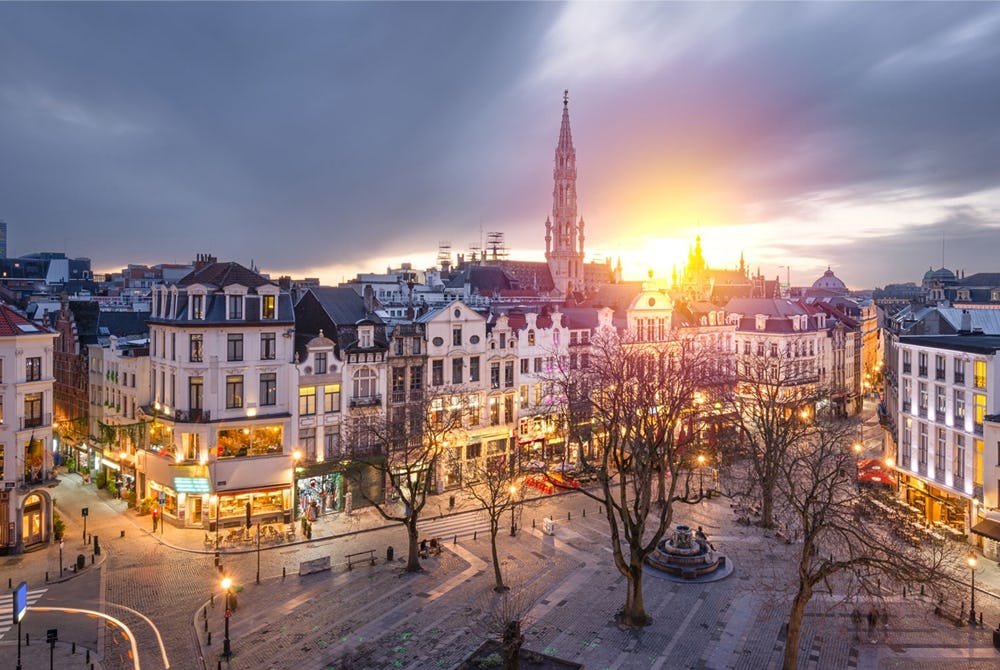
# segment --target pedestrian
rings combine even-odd
[[[856,607],[851,613],[851,617],[856,641],[860,642],[860,634],[861,628],[862,616],[860,612]]]
[[[426,539],[422,539],[420,542],[419,551],[421,558],[428,558],[428,548]]]
[[[873,640],[875,636],[879,616],[878,613],[874,607],[872,607],[869,612],[867,618],[869,639]]]
[[[158,524],[158,512],[155,508],[152,512],[152,520],[153,530],[154,534],[157,530]]]

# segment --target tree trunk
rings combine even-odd
[[[759,525],[763,528],[773,528],[775,524],[773,519],[774,511],[774,495],[773,486],[762,486],[761,511],[761,519]]]
[[[506,586],[504,585],[498,559],[497,546],[496,540],[498,531],[499,524],[496,519],[490,519],[491,550],[495,581],[495,585],[494,590],[498,592],[506,590]]]
[[[637,563],[634,557],[629,564],[627,578],[627,594],[625,606],[622,612],[622,624],[632,627],[641,627],[650,624],[650,617],[645,613],[642,582],[643,570],[642,560]]]
[[[519,670],[520,666],[520,650],[523,643],[523,637],[520,631],[520,621],[516,621],[508,621],[504,629],[502,642],[503,652],[503,664],[504,670]]]
[[[803,587],[798,592],[793,600],[788,622],[783,663],[783,670],[797,670],[797,660],[800,636],[805,607],[809,600],[811,595],[809,590]]]
[[[417,523],[416,518],[411,517],[406,523],[408,538],[408,556],[406,568],[406,572],[417,572],[422,569],[419,559],[419,547]]]

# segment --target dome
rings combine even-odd
[[[833,273],[828,265],[828,268],[820,278],[813,282],[812,286],[813,288],[822,289],[833,291],[839,291],[846,292],[848,287]]]

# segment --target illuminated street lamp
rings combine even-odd
[[[974,551],[971,551],[967,557],[967,563],[970,569],[971,575],[971,595],[969,617],[968,621],[970,625],[976,625],[975,606],[975,576],[977,565],[977,558]]]
[[[293,462],[291,478],[292,494],[292,509],[291,520],[293,524],[296,520],[297,501],[298,495],[298,489],[295,474],[295,470],[303,455],[301,449],[295,449],[292,454],[293,458]]]
[[[704,495],[703,490],[703,479],[705,459],[704,455],[698,454],[697,460],[699,467],[699,495],[702,496]]]
[[[232,581],[228,576],[221,579],[221,586],[225,594],[224,633],[224,642],[223,655],[228,661],[232,655],[231,648],[229,622],[231,615],[231,591]]]
[[[513,538],[516,534],[515,509],[515,496],[517,492],[517,488],[515,485],[511,485],[509,490],[511,498],[511,503],[510,507],[511,511],[511,519],[510,534]]]

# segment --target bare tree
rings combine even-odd
[[[523,490],[517,486],[518,478],[512,474],[512,469],[503,456],[498,457],[487,457],[486,461],[476,466],[475,477],[478,481],[467,483],[465,488],[473,498],[481,504],[489,519],[490,531],[491,553],[494,570],[495,583],[494,590],[499,592],[507,590],[503,580],[498,557],[496,538],[504,516],[511,513],[511,536],[516,533],[515,511],[523,496]]]
[[[865,493],[858,493],[851,445],[854,434],[854,425],[846,421],[829,422],[822,417],[810,426],[809,432],[787,446],[778,465],[777,493],[782,505],[790,515],[790,531],[803,541],[798,548],[796,578],[793,582],[794,595],[790,604],[783,668],[793,670],[797,667],[799,643],[805,609],[818,588],[825,586],[831,590],[837,578],[871,597],[880,597],[882,585],[938,584],[944,576],[943,567],[950,564],[954,550],[944,542],[924,542],[916,546],[907,542],[899,523],[882,514],[870,514]]]
[[[537,589],[516,582],[512,587],[496,593],[484,596],[481,609],[484,614],[484,626],[491,634],[499,639],[501,644],[504,670],[519,670],[521,649],[524,641],[523,629],[529,627],[531,622],[527,618],[538,597]]]
[[[356,487],[386,520],[399,522],[406,526],[408,541],[406,572],[420,571],[418,522],[432,486],[436,464],[449,437],[462,427],[464,407],[463,395],[459,393],[417,395],[408,402],[395,405],[386,410],[362,412],[344,421],[341,437],[349,456],[363,456],[376,453],[380,458],[368,459],[371,466],[379,475],[391,493],[391,501],[371,494],[369,487],[361,480],[362,474],[354,474]]]
[[[700,410],[694,396],[723,382],[729,373],[717,350],[689,337],[676,335],[668,341],[638,341],[632,335],[606,332],[594,337],[587,366],[561,370],[553,382],[587,402],[598,453],[592,464],[600,486],[597,490],[581,489],[582,493],[604,505],[611,532],[611,547],[616,568],[627,579],[627,593],[620,621],[629,626],[645,626],[651,621],[644,607],[642,582],[645,557],[652,553],[671,525],[675,502],[692,503],[700,499],[696,486],[692,490],[690,456],[678,439],[681,424]]]
[[[739,427],[743,444],[748,456],[748,484],[742,493],[759,501],[761,517],[760,526],[767,528],[774,527],[777,489],[789,449],[810,433],[817,401],[825,396],[815,371],[804,361],[790,362],[778,356],[744,356],[737,362],[736,381],[729,399],[733,417]]]

